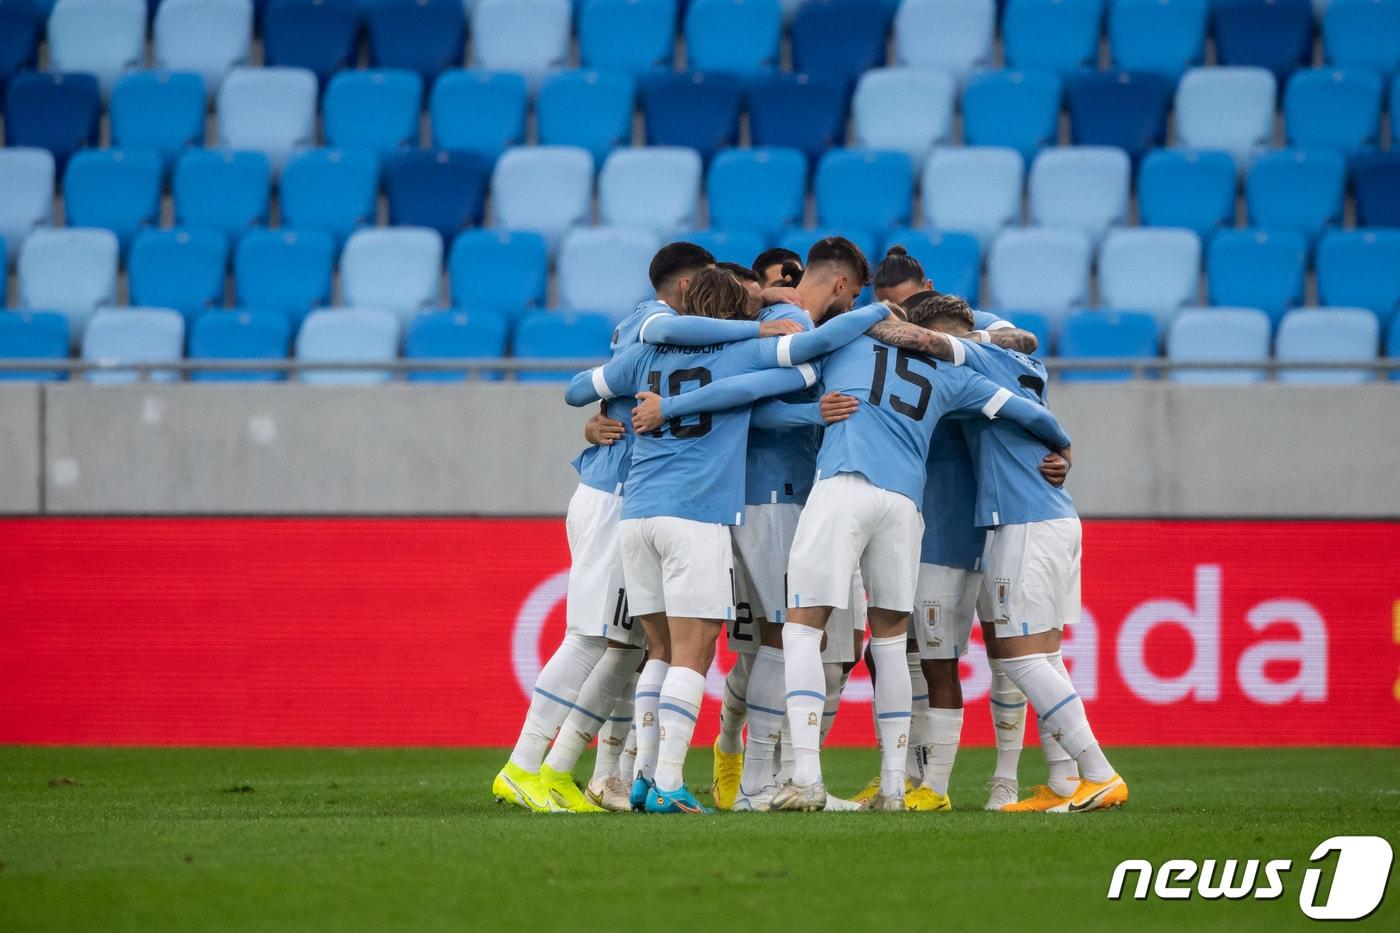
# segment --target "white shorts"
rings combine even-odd
[[[916,641],[918,654],[922,660],[956,660],[966,654],[982,577],[981,572],[932,564],[922,563],[919,569],[915,611],[911,618],[911,634]]]
[[[861,575],[858,570],[850,579],[850,594],[847,608],[834,608],[826,625],[826,644],[821,654],[822,663],[853,664],[858,660],[862,650],[855,647],[856,632],[864,633],[866,626],[866,593]]]
[[[749,596],[755,616],[762,616],[775,623],[782,623],[787,605],[787,586],[786,577],[790,552],[803,508],[795,503],[746,505],[743,524],[732,528],[736,564],[742,564],[740,596]],[[746,581],[749,589],[746,595],[742,586]]]
[[[789,562],[789,607],[828,606],[843,610],[851,603],[850,578],[857,569],[862,575],[870,607],[908,613],[913,609],[923,523],[919,510],[910,498],[875,486],[862,475],[845,473],[816,481],[798,525]]]
[[[756,590],[748,575],[746,568],[736,553],[734,563],[736,586],[736,599],[734,616],[726,625],[726,638],[729,649],[738,654],[755,655],[761,644],[759,631],[755,616]]]
[[[566,632],[591,636],[605,636],[626,644],[645,645],[645,637],[639,624],[635,624],[629,614],[624,584],[619,526],[623,500],[621,496],[580,484],[569,503],[566,515],[566,532],[572,560],[568,581],[566,609]]]
[[[1028,523],[998,526],[989,532],[983,564],[983,578],[977,613],[984,622],[992,621],[997,638],[1025,636],[1062,628],[1079,620],[1081,608],[1080,572],[1081,568],[1082,530],[1078,518],[1066,518]]]
[[[625,582],[630,611],[635,617],[664,612],[671,618],[732,620],[736,603],[734,569],[729,526],[666,516],[621,520],[621,546]]]

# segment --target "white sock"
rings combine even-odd
[[[614,705],[607,722],[600,731],[594,769],[590,782],[603,780],[618,773],[622,756],[627,743],[633,737],[633,716],[637,673],[634,669]]]
[[[658,659],[651,659],[646,662],[639,677],[635,697],[634,717],[637,731],[637,748],[635,759],[634,777],[652,778],[656,766],[659,747],[659,726],[657,717],[660,693],[670,665]]]
[[[1050,730],[1044,728],[1044,723],[1038,723],[1042,748],[1046,757],[1048,773],[1047,785],[1056,793],[1062,796],[1068,796],[1072,794],[1079,776],[1078,764],[1050,734]],[[1047,660],[1066,680],[1070,680],[1068,672],[1063,662],[1062,655],[1059,651],[1047,654]]]
[[[658,720],[660,727],[660,747],[655,773],[655,785],[661,791],[675,791],[684,784],[683,767],[697,721],[704,695],[705,674],[684,667],[671,665],[660,693]]]
[[[781,735],[775,755],[774,783],[781,787],[791,781],[795,766],[795,760],[792,747],[791,734],[786,715],[783,721]]]
[[[923,776],[923,784],[941,795],[946,795],[959,744],[963,718],[963,708],[953,709],[930,708],[925,712],[927,734],[929,738],[928,756]]]
[[[572,708],[582,686],[605,652],[607,645],[605,637],[566,634],[564,640],[541,671],[532,692],[530,705],[519,737],[509,759],[512,763],[531,773],[538,772],[549,746]]]
[[[872,659],[877,671],[875,690],[875,705],[881,749],[881,794],[888,796],[902,795],[904,790],[906,751],[910,736],[912,691],[905,655],[906,636],[900,635],[884,638],[872,638],[869,643]]]
[[[1079,764],[1085,779],[1096,782],[1106,781],[1112,777],[1114,772],[1093,735],[1083,704],[1070,682],[1053,667],[1045,654],[1034,654],[1022,657],[1002,660],[1003,667],[1040,715],[1041,728],[1046,730]]]
[[[783,655],[780,649],[764,646],[759,648],[753,662],[747,685],[748,733],[740,788],[749,793],[757,793],[771,780],[776,745],[781,735],[785,712],[785,684]]]
[[[635,706],[631,724],[628,730],[621,754],[617,763],[617,776],[626,784],[630,785],[634,778],[636,768],[637,746],[637,736]]]
[[[932,741],[927,715],[929,711],[929,687],[917,653],[907,654],[912,694],[910,739],[906,760],[906,771],[909,778],[915,784],[921,784],[930,750],[928,744]]]
[[[808,626],[791,623],[783,625],[785,705],[794,760],[792,780],[796,785],[805,786],[819,782],[822,778],[819,752],[821,727],[826,697],[821,658],[822,630]]]
[[[849,676],[843,665],[838,663],[823,663],[823,670],[826,698],[824,706],[820,740],[823,746],[834,724],[844,689]]]
[[[720,726],[717,742],[720,751],[726,754],[736,754],[744,749],[742,734],[747,715],[747,696],[754,656],[740,653],[726,677],[720,714]]]
[[[989,705],[996,743],[996,763],[994,778],[1018,782],[1018,766],[1024,739],[1026,708],[1026,697],[1007,675],[1000,659],[988,659],[992,675],[989,697]]]
[[[572,773],[580,755],[607,722],[612,708],[634,673],[642,654],[641,649],[609,647],[583,685],[567,718],[545,760],[545,764],[559,772]]]

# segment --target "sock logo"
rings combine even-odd
[[[900,734],[897,741],[896,748],[905,748],[907,745],[907,734]]]
[[[643,714],[642,725],[645,728],[649,728],[655,724],[655,715],[649,711]]]
[[[817,713],[809,713],[808,718],[807,725],[819,727],[820,723],[819,718]]]

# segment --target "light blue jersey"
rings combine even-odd
[[[780,430],[750,425],[746,463],[746,504],[753,505],[780,503],[804,504],[813,482],[821,429],[807,426]],[[776,305],[763,309],[758,316],[758,321],[789,320],[799,322],[806,331],[812,328],[811,320],[805,311],[790,305]],[[820,390],[813,386],[799,392],[788,394],[774,404],[815,402]]]
[[[972,312],[974,330],[981,330],[985,331],[995,329],[996,324],[1002,327],[1010,327],[1014,326],[1009,322],[990,312],[974,310]]]

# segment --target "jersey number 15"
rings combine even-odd
[[[918,397],[913,404],[892,393],[889,399],[890,407],[896,412],[917,421],[922,420],[927,413],[933,391],[931,382],[925,375],[910,369],[910,361],[917,360],[936,370],[938,363],[926,355],[905,349],[898,349],[895,358],[895,372],[898,377],[918,390]],[[874,348],[875,362],[869,399],[870,403],[877,406],[881,403],[885,390],[890,348],[877,344]]]

